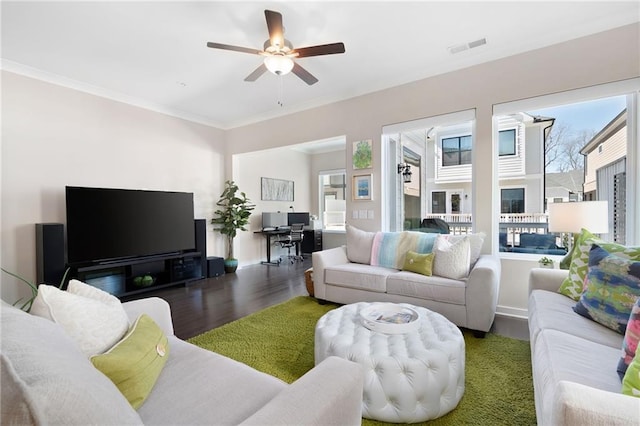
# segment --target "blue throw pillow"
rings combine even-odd
[[[624,335],[631,311],[635,303],[640,296],[640,262],[627,259],[608,252],[597,244],[593,244],[589,254],[588,271],[585,281],[583,292],[578,302],[574,308],[574,312],[599,323]]]

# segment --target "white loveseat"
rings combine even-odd
[[[636,425],[640,423],[640,399],[621,394],[621,381],[615,369],[621,356],[623,335],[575,313],[572,308],[577,302],[557,292],[567,274],[567,270],[533,268],[529,278],[529,300],[528,309],[532,366],[537,420],[539,425]]]
[[[357,364],[335,357],[329,358],[290,385],[241,363],[185,342],[174,336],[170,310],[167,302],[158,298],[147,298],[122,304],[131,321],[143,313],[150,315],[168,337],[170,348],[169,358],[148,398],[136,412],[107,376],[98,371],[59,325],[49,320],[25,313],[3,302],[0,307],[2,320],[1,370],[1,411],[0,424],[120,425],[139,424],[194,425],[198,424],[235,425],[296,425],[361,424],[362,372]]]
[[[371,257],[367,253],[371,251],[370,234],[348,226],[347,231],[347,245],[312,253],[314,296],[320,300],[344,304],[360,302],[383,302],[406,303],[424,307],[441,314],[458,326],[470,329],[480,336],[489,331],[494,321],[499,289],[501,267],[499,257],[490,255],[479,255],[477,261],[473,262],[468,276],[460,279],[453,279],[435,275],[427,276],[412,272],[392,268],[370,265]]]

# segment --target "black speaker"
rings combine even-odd
[[[207,266],[206,231],[206,219],[195,219],[195,235],[196,251],[201,252],[201,257],[200,257],[202,276],[207,278]]]
[[[224,259],[221,257],[207,257],[208,268],[208,272],[207,277],[211,278],[212,277],[216,277],[225,274],[224,265]]]
[[[36,225],[36,274],[37,284],[45,283],[50,285],[59,286],[64,275],[65,269],[64,225],[59,223],[42,223]]]

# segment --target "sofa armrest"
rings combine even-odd
[[[553,415],[553,424],[564,425],[624,425],[637,424],[640,414],[640,398],[602,390],[573,382],[565,381],[558,382],[557,397],[554,404]]]
[[[473,330],[488,332],[494,320],[497,305],[501,272],[501,262],[499,256],[487,255],[481,255],[469,275],[467,283],[466,297],[467,319],[467,327]]]
[[[568,270],[541,268],[532,268],[529,275],[528,290],[529,295],[534,290],[538,289],[557,292],[563,281],[568,275]]]
[[[247,426],[256,425],[360,425],[362,421],[363,373],[362,366],[338,357],[329,357],[282,391],[268,403],[240,424]]]
[[[170,306],[167,301],[158,297],[150,297],[122,303],[123,308],[129,317],[130,323],[134,322],[140,314],[144,313],[148,315],[154,320],[167,336],[174,335]]]
[[[342,246],[334,248],[315,252],[312,253],[313,276],[314,288],[314,296],[319,299],[325,299],[326,295],[325,278],[325,271],[326,267],[349,263],[346,252],[346,246]]]

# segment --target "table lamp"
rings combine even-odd
[[[561,269],[568,269],[569,264],[577,243],[577,239],[583,228],[594,234],[605,234],[609,232],[608,215],[608,202],[606,201],[594,201],[572,202],[550,203],[548,206],[548,232],[557,233],[561,233],[565,232],[573,234],[573,241],[569,240],[569,248],[568,253],[560,263]]]

